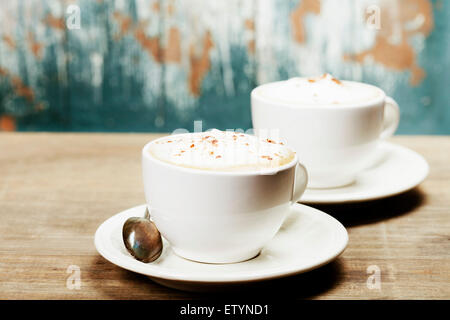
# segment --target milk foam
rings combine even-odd
[[[259,87],[257,92],[263,97],[273,100],[300,105],[326,105],[330,104],[341,105],[345,105],[371,101],[382,96],[382,92],[378,88],[362,83],[345,81],[341,81],[328,74],[321,75],[323,76],[312,78],[302,78],[298,77],[283,81],[272,83]]]
[[[206,170],[227,171],[248,171],[275,168],[291,162],[294,158],[295,154],[291,149],[285,146],[283,142],[269,139],[262,139],[251,135],[226,131],[213,130],[207,132],[183,134],[179,135],[169,136],[154,142],[150,147],[149,151],[151,155],[160,160],[180,166]]]

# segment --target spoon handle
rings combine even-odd
[[[147,206],[146,208],[146,212],[145,210],[144,218],[150,220],[150,214]]]

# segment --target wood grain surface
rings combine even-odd
[[[107,218],[120,211],[144,202],[140,169],[140,150],[146,142],[159,136],[154,134],[61,134],[39,133],[1,133],[0,141],[0,299],[189,299],[207,298],[215,295],[183,292],[163,287],[140,275],[121,269],[102,258],[95,250],[93,239],[97,227]],[[246,286],[233,293],[233,297],[251,294],[255,297],[278,297],[324,299],[450,299],[450,137],[426,136],[399,136],[391,140],[416,150],[428,160],[431,168],[429,176],[418,188],[395,197],[357,204],[325,206],[317,206],[341,221],[348,229],[350,239],[348,248],[340,258],[320,269],[293,277]],[[69,276],[68,267],[72,265],[79,266],[81,273],[81,288],[71,290],[65,285]],[[370,274],[366,271],[371,265],[381,271],[381,289],[369,289],[366,282]],[[230,296],[229,292],[216,294]]]

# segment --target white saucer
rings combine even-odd
[[[399,194],[409,190],[420,184],[427,177],[429,170],[429,166],[425,159],[417,153],[405,147],[383,141],[380,145],[380,151],[379,158],[375,164],[358,175],[355,182],[347,186],[338,188],[322,189],[307,189],[299,202],[306,203],[344,203],[355,202],[379,199]]]
[[[145,210],[145,205],[138,206],[124,211],[115,215],[104,222],[97,230],[95,236],[95,245],[98,252],[106,259],[122,268],[148,276],[156,282],[169,287],[190,291],[203,291],[234,284],[255,281],[272,279],[302,273],[325,265],[340,255],[346,247],[348,242],[348,235],[346,229],[334,218],[319,210],[300,204],[295,204],[276,236],[270,241],[257,257],[243,262],[231,264],[208,264],[195,262],[184,259],[174,254],[168,242],[163,238],[164,249],[161,256],[155,261],[151,263],[145,263],[135,260],[127,251],[122,240],[122,226],[126,219],[133,216],[142,216]]]

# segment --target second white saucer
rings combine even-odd
[[[174,254],[169,242],[163,240],[164,247],[161,256],[155,261],[151,263],[144,263],[136,260],[127,252],[122,239],[122,227],[127,218],[134,216],[141,216],[145,210],[145,205],[132,208],[117,214],[105,221],[97,230],[95,236],[95,245],[99,253],[106,259],[122,268],[148,276],[156,282],[169,287],[190,291],[206,291],[219,289],[223,286],[248,282],[272,279],[302,273],[319,267],[333,260],[343,252],[348,242],[348,235],[346,229],[334,218],[319,210],[300,204],[294,204],[281,228],[276,235],[263,249],[257,257],[240,263],[224,264],[210,264],[196,262],[184,259]]]
[[[421,183],[426,177],[429,171],[429,166],[425,159],[419,154],[405,147],[387,142],[382,142],[380,146],[380,157],[374,165],[362,172],[356,177],[356,181],[350,185],[337,188],[323,189],[307,189],[302,197],[300,202],[305,203],[347,203],[379,199],[399,194],[415,187]]]

